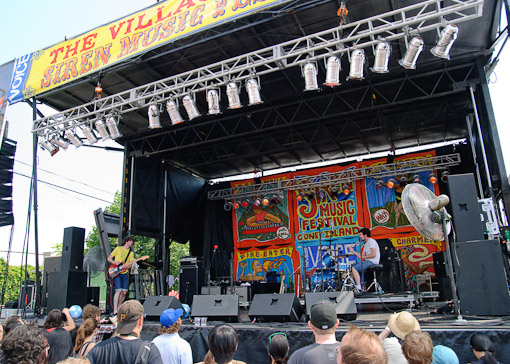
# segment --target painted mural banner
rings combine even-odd
[[[11,104],[37,95],[108,67],[168,43],[224,23],[229,22],[290,0],[168,0],[159,2],[140,11],[55,45],[23,56],[16,59],[15,74],[11,83],[8,99]]]

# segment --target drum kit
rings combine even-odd
[[[350,275],[351,267],[354,263],[347,260],[344,262],[340,261],[341,258],[347,258],[355,254],[350,254],[342,253],[342,249],[334,249],[328,246],[324,246],[319,249],[322,251],[321,267],[315,269],[308,274],[309,282],[309,290],[312,292],[321,292],[355,290],[355,283],[353,279]]]

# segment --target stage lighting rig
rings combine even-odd
[[[120,121],[120,116],[111,116],[107,118],[106,125],[108,129],[110,136],[112,139],[116,139],[122,136],[118,128],[118,121]]]
[[[379,73],[385,73],[389,72],[388,65],[390,57],[391,51],[391,47],[389,43],[385,41],[381,41],[377,43],[374,53],[375,57],[373,68],[372,66],[371,70],[372,72]]]
[[[350,56],[350,68],[349,75],[346,80],[352,79],[355,80],[363,80],[365,56],[363,49],[355,49]]]
[[[340,85],[339,76],[340,78],[341,65],[340,58],[336,56],[333,55],[328,58],[326,62],[326,79],[324,83],[325,86],[335,87]]]
[[[420,37],[416,36],[411,39],[408,44],[408,47],[405,53],[403,58],[399,60],[399,64],[406,69],[415,69],[417,60],[424,47],[424,40]]]
[[[180,113],[178,108],[178,104],[176,99],[169,99],[166,104],[166,109],[168,113],[171,120],[172,125],[175,125],[183,122],[184,121]]]
[[[229,104],[228,109],[237,109],[242,107],[242,105],[240,99],[240,92],[239,85],[235,82],[233,81],[229,81],[231,82],[228,82],[226,88],[226,92]]]
[[[312,62],[310,61],[306,63],[305,63],[302,68],[302,76],[304,77],[305,81],[305,90],[303,91],[315,91],[320,90],[319,85],[318,87],[317,75],[318,73],[317,66],[316,62]]]
[[[77,137],[77,136],[72,130],[68,129],[65,131],[65,135],[68,140],[77,148],[81,146],[83,143],[81,139]]]
[[[194,93],[190,93],[190,94],[185,95],[182,100],[183,105],[188,115],[188,117],[190,121],[200,116],[202,116],[201,115],[196,105],[195,97]]]
[[[148,109],[149,129],[161,128],[160,117],[160,109],[158,105],[159,104],[154,103],[150,105]]]
[[[260,95],[260,80],[259,78],[255,76],[251,76],[246,82],[245,86],[247,91],[249,100],[249,104],[250,106],[259,104],[263,103],[263,102]]]
[[[458,35],[458,26],[451,24],[445,27],[441,32],[438,40],[435,47],[432,48],[431,51],[432,54],[437,57],[446,59],[450,60],[449,54],[450,50]]]

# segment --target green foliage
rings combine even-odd
[[[62,255],[63,243],[61,242],[62,243],[58,243],[51,247],[52,251],[52,255],[57,255],[55,256]]]
[[[23,277],[24,271],[24,267],[14,266],[10,265],[9,268],[4,299],[4,302],[13,301],[17,301],[19,296],[20,290],[21,281]],[[2,258],[0,258],[0,272],[3,272],[0,276],[0,287],[3,287],[4,282],[5,274],[7,267],[6,261]],[[30,280],[35,280],[35,267],[28,265],[27,269]]]
[[[169,275],[174,276],[175,280],[174,285],[169,290],[179,290],[179,284],[178,280],[179,276],[179,265],[181,257],[185,256],[189,256],[190,246],[189,242],[185,243],[187,244],[171,243],[169,250],[170,250]]]

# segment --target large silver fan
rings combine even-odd
[[[413,226],[422,236],[427,237],[435,241],[444,241],[443,227],[441,221],[441,216],[437,211],[446,214],[445,206],[449,203],[449,198],[445,195],[436,196],[432,191],[423,185],[416,183],[405,185],[402,195],[402,204],[406,215],[409,221]],[[446,221],[446,228],[447,234],[449,234],[451,229],[450,221]]]
[[[96,277],[104,270],[106,263],[106,258],[104,253],[102,247],[96,246],[88,250],[88,251],[84,258],[83,263],[83,268],[88,274],[89,280]]]

